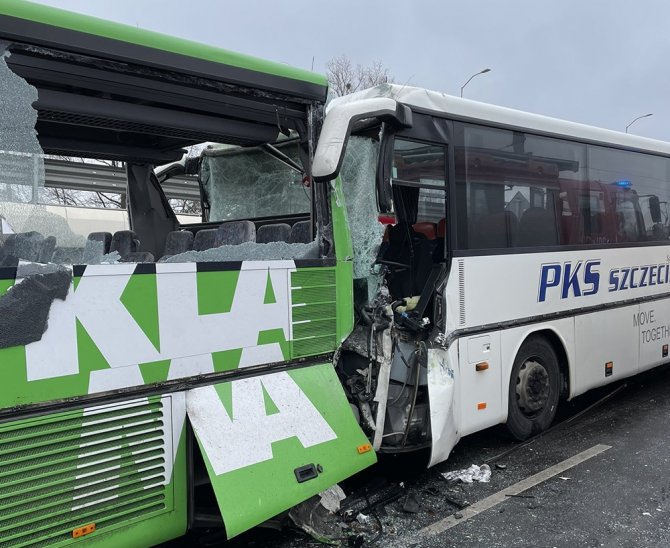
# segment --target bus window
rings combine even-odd
[[[299,214],[309,216],[311,208],[310,191],[303,183],[303,173],[299,151],[298,138],[276,143],[275,148],[288,157],[295,165],[293,166],[268,153],[263,147],[252,148],[227,145],[214,146],[203,151],[200,176],[205,196],[210,207],[209,214],[209,221],[227,221],[277,216],[287,216]]]
[[[596,146],[589,146],[589,180],[599,183],[612,197],[609,205],[612,209],[610,214],[616,222],[616,240],[622,242],[653,240],[659,241],[668,240],[670,233],[667,215],[663,216],[661,204],[666,204],[670,198],[668,182],[670,178],[670,159],[646,154]]]
[[[495,249],[499,248],[552,246],[561,244],[570,230],[572,212],[565,189],[576,187],[584,180],[586,149],[584,145],[506,130],[463,124],[463,149],[456,154],[457,193],[459,204],[459,247],[471,249]]]

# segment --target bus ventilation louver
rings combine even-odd
[[[296,358],[333,352],[337,346],[336,325],[336,290],[335,269],[329,268],[315,268],[311,269],[299,269],[291,274],[292,322],[292,357]]]
[[[164,406],[169,408],[169,398],[150,401],[146,399],[128,404],[84,409],[36,419],[18,421],[0,425],[0,548],[51,546],[71,542],[74,530],[88,524],[95,524],[95,535],[169,509],[166,502],[166,434],[171,436],[170,426],[166,422]]]

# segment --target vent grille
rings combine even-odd
[[[465,291],[465,266],[463,260],[459,260],[458,263],[459,289],[459,322],[460,326],[464,326],[466,323]]]
[[[298,269],[291,274],[292,318],[292,330],[293,334],[291,345],[293,358],[321,354],[334,351],[337,345],[336,300],[336,280],[335,269],[329,268]]]
[[[73,529],[92,523],[96,524],[96,533],[127,524],[129,520],[168,510],[166,494],[166,459],[170,458],[166,441],[172,433],[164,406],[169,407],[169,398],[152,401],[144,400],[65,413],[37,420],[14,422],[0,428],[0,548],[49,546],[71,540]]]

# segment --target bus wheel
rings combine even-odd
[[[544,338],[538,336],[530,338],[523,343],[516,357],[512,371],[509,390],[508,416],[506,426],[512,437],[521,441],[543,431],[550,426],[555,416],[559,398],[560,388],[560,375],[558,362],[554,349]]]

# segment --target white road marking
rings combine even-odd
[[[611,446],[599,444],[521,481],[477,502],[458,512],[462,517],[458,519],[451,515],[420,530],[421,534],[435,535],[445,531],[479,514],[508,499],[509,495],[517,495],[583,462],[608,450]]]

